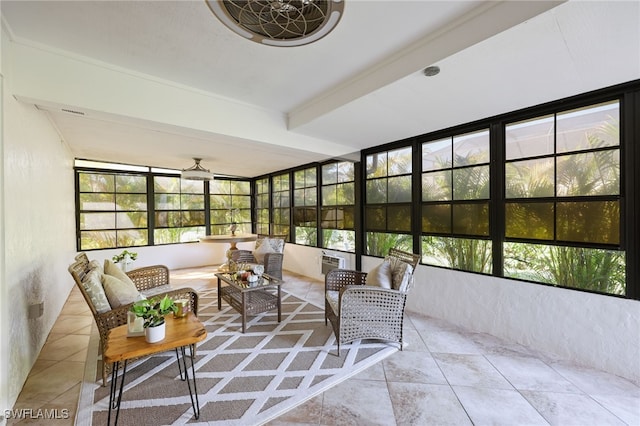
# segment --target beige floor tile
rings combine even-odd
[[[93,317],[86,315],[69,315],[65,313],[59,317],[52,329],[50,333],[76,334],[80,330],[88,326],[90,326],[93,321]]]
[[[84,362],[77,362],[61,361],[47,368],[36,374],[29,376],[18,399],[17,405],[25,408],[29,408],[34,404],[40,406],[44,403],[51,401],[59,397],[81,382],[84,371]]]
[[[88,345],[90,336],[86,335],[67,335],[63,337],[46,342],[39,356],[39,358],[46,360],[55,360],[62,361],[81,351],[86,349]]]

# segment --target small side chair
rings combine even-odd
[[[382,264],[369,274],[380,276],[383,268],[390,279],[389,288],[384,288],[379,279],[374,280],[376,285],[367,285],[367,273],[353,270],[335,269],[325,275],[325,324],[331,323],[337,342],[337,353],[340,357],[340,345],[363,339],[377,339],[399,343],[401,351],[403,344],[403,325],[405,305],[408,292],[413,282],[413,275],[421,256],[392,248]]]

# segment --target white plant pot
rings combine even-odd
[[[166,323],[162,323],[161,325],[154,327],[149,327],[145,328],[145,338],[148,343],[155,343],[161,341],[165,338],[166,327]]]

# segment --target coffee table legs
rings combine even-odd
[[[199,419],[200,411],[194,363],[195,345],[188,345],[191,354],[187,355],[185,345],[179,348],[181,355],[179,357],[178,348],[175,349],[176,353],[177,362],[180,374],[180,379],[187,382],[195,420]],[[127,366],[127,360],[125,360],[123,366],[123,371],[120,378],[119,387],[117,372],[121,362],[115,362],[112,366],[112,376],[110,388],[109,408],[107,426],[111,426],[111,418],[112,410],[116,411],[113,426],[117,425],[122,398]],[[190,380],[186,358],[191,358],[191,365],[192,377]]]

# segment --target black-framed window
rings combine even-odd
[[[297,244],[313,246],[317,246],[317,227],[318,205],[317,189],[318,183],[317,166],[306,168],[293,172],[293,216],[294,236],[293,241]]]
[[[290,173],[284,173],[272,177],[272,226],[271,233],[279,235],[289,235],[290,227],[291,204],[290,189]]]
[[[421,216],[421,251],[423,263],[476,272],[492,273],[492,247],[490,237],[490,140],[488,128],[421,143],[422,166],[421,181],[421,197],[422,201]]]
[[[378,256],[385,256],[391,247],[410,249],[412,245],[412,187],[412,146],[406,146],[366,155],[365,162],[365,215],[364,219],[366,234],[366,254]]]
[[[199,237],[206,234],[205,201],[204,181],[183,180],[178,176],[153,176],[154,207],[155,213],[154,243],[157,245],[198,241]]]
[[[270,234],[270,204],[269,202],[270,198],[269,177],[255,180],[255,208],[256,232],[260,234]]]
[[[78,189],[79,241],[79,250],[85,250],[137,246],[147,245],[149,237],[148,230],[147,181],[146,176],[126,173],[81,171],[77,173]]]
[[[212,235],[221,235],[228,234],[231,224],[237,224],[236,232],[241,233],[251,233],[251,183],[248,179],[247,181],[237,180],[215,179],[209,183],[210,205],[210,220],[211,226],[210,230]]]
[[[355,252],[355,175],[355,163],[348,161],[340,161],[321,165],[321,220],[320,225],[322,236],[321,246],[328,249]]]
[[[519,278],[619,295],[626,294],[625,259],[621,236],[621,202],[620,103],[619,99],[557,112],[505,124],[505,221],[504,276]]]

